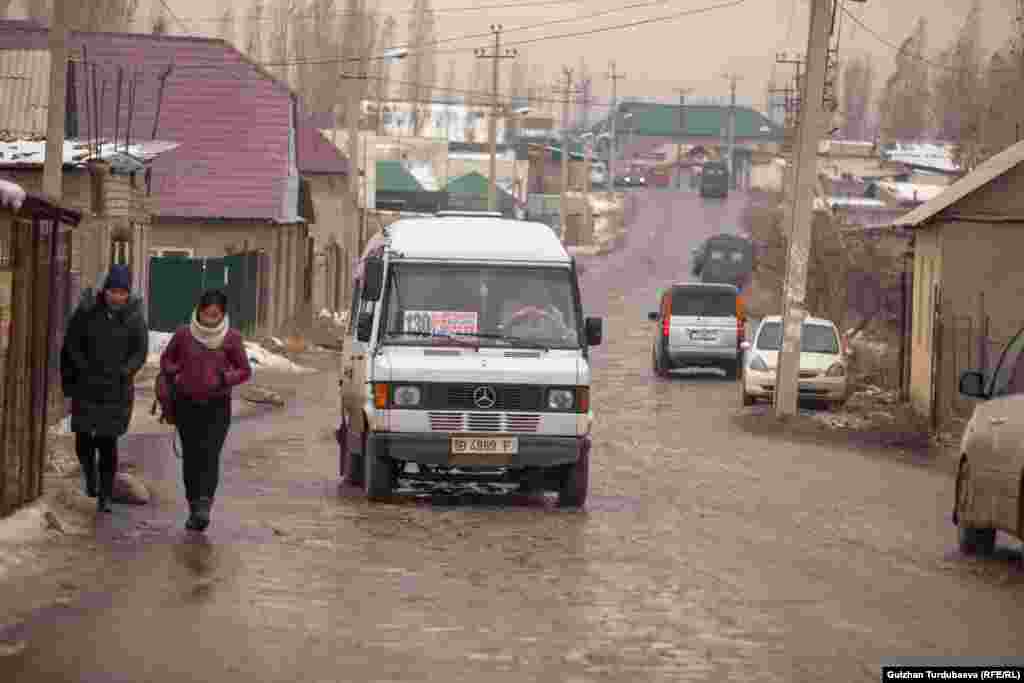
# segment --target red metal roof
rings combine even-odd
[[[72,33],[71,48],[76,59],[84,55],[90,64],[96,64],[96,85],[103,135],[113,135],[117,97],[117,67],[124,67],[126,84],[134,73],[138,80],[131,126],[132,141],[158,139],[181,143],[179,148],[160,157],[153,165],[153,188],[160,217],[251,219],[290,222],[296,220],[298,205],[298,179],[290,166],[294,93],[223,40],[146,34],[95,33]],[[47,31],[27,22],[0,21],[0,49],[47,48]],[[81,123],[80,137],[90,134],[89,117],[94,105],[85,100],[93,95],[92,82],[76,64],[74,107]],[[122,138],[128,123],[127,85],[121,94],[121,114],[118,126]],[[167,73],[158,126],[154,132],[161,75]]]
[[[331,141],[321,133],[321,129],[335,128],[332,117],[321,116],[301,116],[297,133],[298,139],[298,161],[300,172],[304,174],[347,174],[349,165],[347,159]]]

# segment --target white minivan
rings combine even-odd
[[[575,262],[546,224],[502,219],[491,214],[447,212],[434,217],[399,219],[369,242],[356,269],[350,326],[342,361],[342,416],[338,433],[341,474],[349,484],[362,485],[371,501],[387,498],[400,479],[489,481],[517,485],[531,491],[557,490],[561,506],[582,507],[588,491],[592,414],[590,402],[591,369],[589,347],[601,344],[602,320],[583,316]]]

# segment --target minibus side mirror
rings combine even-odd
[[[364,282],[362,294],[363,301],[377,302],[380,298],[383,286],[383,277],[384,269],[382,259],[373,257],[366,260],[364,264]]]
[[[372,334],[373,318],[373,313],[369,312],[362,312],[359,316],[357,324],[357,340],[364,343],[369,342]]]

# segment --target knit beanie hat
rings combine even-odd
[[[104,285],[104,290],[110,290],[117,289],[130,291],[132,287],[132,277],[130,269],[127,265],[118,264],[112,266],[106,279]]]

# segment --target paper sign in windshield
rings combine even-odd
[[[478,330],[478,314],[473,312],[424,311],[405,311],[402,328],[407,332],[438,334],[475,334]]]

